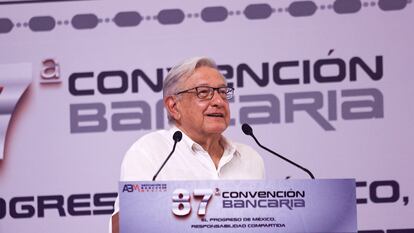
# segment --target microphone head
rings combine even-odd
[[[181,141],[182,137],[182,132],[180,131],[176,131],[173,135],[173,140],[177,142]]]
[[[242,130],[244,133],[245,134],[250,136],[253,135],[253,129],[248,124],[244,123],[243,125],[242,123]]]

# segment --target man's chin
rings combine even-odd
[[[219,134],[223,133],[227,128],[228,126],[224,124],[216,124],[218,125],[209,126],[207,127],[207,131],[210,133]]]

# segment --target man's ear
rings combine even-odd
[[[165,98],[164,99],[164,105],[170,116],[176,121],[180,119],[180,113],[177,107],[177,102],[178,104],[177,97],[173,96],[169,96]]]

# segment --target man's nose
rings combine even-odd
[[[218,104],[222,105],[225,101],[221,95],[220,94],[218,89],[217,89],[213,91],[213,96],[211,100],[212,103],[214,104]]]

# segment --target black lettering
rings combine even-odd
[[[99,74],[97,78],[97,85],[98,89],[101,94],[120,94],[125,92],[128,88],[128,75],[123,71],[104,71]],[[112,87],[110,88],[105,86],[105,80],[111,77],[119,77],[121,80],[121,85],[118,87]]]
[[[44,217],[45,215],[45,210],[48,209],[56,209],[58,212],[60,217],[61,216],[66,216],[65,211],[63,206],[64,204],[64,197],[60,195],[51,195],[49,196],[40,196],[37,198],[38,204],[37,202],[38,213],[38,217]]]
[[[367,182],[363,181],[359,181],[357,182],[356,183],[356,188],[361,187],[367,187]],[[365,204],[367,203],[367,199],[365,198],[357,198],[357,204]]]
[[[345,62],[341,59],[322,59],[317,61],[314,65],[314,77],[316,81],[321,83],[334,82],[340,82],[344,80],[346,76],[346,66]],[[338,70],[337,74],[329,75],[323,75],[322,72],[322,67],[324,66],[337,66]]]
[[[409,228],[411,229],[389,229],[388,228],[387,233],[414,233],[414,228]]]
[[[89,200],[91,197],[91,195],[89,194],[73,194],[68,197],[67,204],[67,210],[70,215],[75,216],[91,215],[91,211],[89,210],[76,210],[79,208],[86,207],[90,207],[90,203]],[[77,201],[82,199],[86,199],[89,201],[83,202]]]
[[[299,78],[292,78],[288,79],[286,78],[282,79],[280,75],[280,71],[282,68],[289,67],[296,67],[299,65],[299,61],[289,61],[285,62],[280,62],[276,63],[273,67],[273,78],[275,83],[280,85],[299,84]]]
[[[13,218],[28,218],[33,217],[35,213],[35,209],[32,205],[26,204],[22,204],[20,207],[22,212],[18,212],[17,209],[17,205],[22,202],[32,202],[34,201],[34,197],[15,197],[11,199],[9,205],[10,212],[10,216]]]
[[[310,82],[310,74],[311,76],[310,67],[310,61],[308,60],[304,60],[303,63],[303,79],[304,77],[303,83],[305,84],[309,84]]]
[[[229,193],[230,192],[223,192],[222,197],[225,198],[230,198]]]
[[[377,70],[370,69],[369,67],[361,58],[357,57],[353,57],[350,61],[350,81],[356,81],[357,79],[357,66],[360,66],[372,80],[376,81],[381,79],[383,76],[383,57],[381,56],[376,56],[375,59],[375,69]]]
[[[396,202],[399,200],[400,196],[400,191],[398,182],[393,180],[390,180],[386,181],[375,181],[370,184],[370,189],[369,187],[371,201],[375,203],[391,203]],[[391,187],[392,192],[390,196],[386,197],[379,197],[378,194],[378,188],[380,187]]]
[[[94,94],[94,90],[92,89],[87,89],[79,90],[76,85],[76,83],[77,79],[82,78],[92,78],[94,74],[93,72],[84,72],[80,73],[74,73],[69,76],[68,84],[69,88],[69,91],[72,95],[77,96],[88,95],[92,95]]]
[[[386,233],[382,230],[364,230],[362,231],[358,231],[358,233]]]
[[[94,206],[97,207],[108,207],[106,208],[105,208],[93,210],[93,214],[96,215],[112,214],[114,210],[114,205],[117,195],[116,191],[115,193],[98,193],[94,195]],[[106,198],[106,202],[105,200]]]
[[[5,200],[2,198],[0,198],[0,219],[3,219],[6,215],[7,211],[7,207],[5,206],[7,206]]]
[[[163,70],[160,68],[158,68],[157,71],[157,83],[153,83],[152,81],[142,70],[138,69],[134,70],[132,73],[132,91],[133,93],[137,93],[139,90],[139,86],[138,79],[141,77],[143,81],[147,84],[150,89],[155,92],[159,92],[162,91],[163,85]]]
[[[237,78],[237,86],[239,87],[243,87],[244,85],[244,72],[246,72],[259,86],[263,87],[268,85],[269,83],[269,64],[267,63],[262,63],[262,78],[261,78],[255,73],[253,71],[248,65],[243,63],[243,64],[238,65],[236,70]]]

